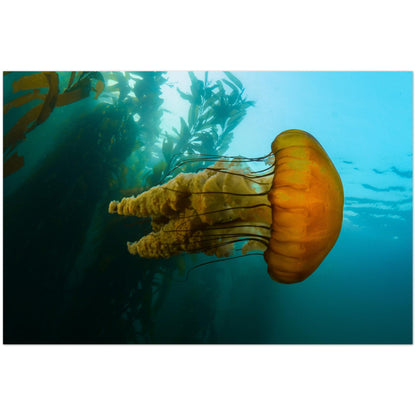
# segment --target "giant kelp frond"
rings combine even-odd
[[[27,132],[31,131],[36,127],[46,121],[49,116],[53,110],[56,104],[57,98],[59,94],[59,75],[55,72],[46,72],[42,74],[47,78],[49,88],[40,112],[37,118],[30,128],[28,128]]]
[[[172,127],[173,134],[166,134],[162,148],[165,159],[172,162],[167,168],[171,167],[173,161],[186,154],[205,154],[220,155],[226,151],[233,138],[233,131],[243,119],[246,114],[247,108],[254,105],[254,101],[249,101],[245,98],[243,85],[237,77],[229,72],[225,72],[226,78],[213,82],[209,81],[207,71],[203,81],[199,80],[193,72],[189,72],[191,84],[190,89],[191,94],[187,94],[179,89],[176,89],[182,98],[190,103],[187,122],[182,117],[180,131]],[[192,169],[196,167],[188,166]]]
[[[62,93],[60,93],[60,81],[58,72],[46,71],[27,75],[23,75],[12,83],[13,94],[17,94],[23,91],[31,90],[23,95],[16,97],[4,105],[3,113],[7,114],[10,110],[27,105],[33,104],[37,99],[42,102],[30,108],[9,130],[4,136],[3,150],[4,154],[4,176],[7,176],[15,172],[25,165],[23,156],[14,157],[10,162],[8,158],[13,150],[26,138],[26,134],[30,132],[48,119],[54,108],[67,105],[88,97],[91,91],[95,91],[95,99],[104,91],[105,83],[103,75],[99,72],[73,72],[71,73],[68,85]]]
[[[25,135],[28,130],[29,126],[36,121],[43,107],[43,103],[32,108],[18,120],[16,124],[4,135],[3,148],[4,153],[8,153],[14,149],[18,144],[21,140],[25,139]]]
[[[165,72],[143,71],[125,73],[124,77],[129,80],[127,85],[129,89],[124,102],[128,103],[130,113],[135,117],[138,130],[137,145],[135,149],[135,153],[132,158],[131,173],[132,184],[128,185],[132,187],[141,186],[152,186],[159,182],[164,166],[159,163],[154,164],[152,160],[157,152],[161,134],[161,123],[163,112],[162,105],[164,101],[162,97],[162,88],[166,81]]]
[[[45,73],[41,72],[42,73],[37,73],[24,76],[14,81],[12,85],[13,89],[13,93],[17,93],[25,90],[32,89],[49,88],[49,83]]]

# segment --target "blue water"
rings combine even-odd
[[[333,161],[342,179],[345,196],[344,217],[342,230],[336,245],[315,273],[302,283],[286,286],[273,282],[268,275],[263,259],[254,257],[209,266],[198,276],[192,276],[193,280],[214,278],[218,281],[216,304],[213,310],[215,321],[209,338],[217,342],[270,343],[412,343],[412,105],[413,73],[406,72],[235,72],[243,83],[250,98],[256,101],[255,107],[250,109],[245,120],[236,130],[235,138],[227,154],[260,156],[270,152],[270,143],[279,132],[293,128],[306,130],[319,140]],[[170,312],[182,302],[176,298],[162,312],[167,321],[159,333],[161,340],[171,340],[178,328],[184,327],[183,319],[197,319],[191,313],[176,315]],[[204,302],[206,296],[201,285],[196,302]],[[177,296],[192,290],[177,287]]]
[[[83,127],[80,147],[69,147],[73,161],[62,167],[64,179],[54,204],[50,204],[48,191],[53,190],[55,173],[53,168],[33,178],[48,185],[35,194],[29,206],[39,204],[39,213],[30,218],[30,208],[15,218],[11,208],[3,222],[8,232],[4,247],[13,243],[17,249],[39,250],[26,270],[17,257],[5,271],[5,327],[11,331],[5,342],[84,342],[223,343],[289,343],[346,344],[377,343],[400,344],[412,343],[412,182],[413,74],[409,72],[233,72],[243,83],[248,100],[256,101],[236,130],[227,154],[254,157],[266,155],[275,136],[286,129],[300,129],[309,132],[322,144],[341,176],[345,197],[343,225],[338,241],[321,265],[308,279],[298,284],[284,285],[271,280],[262,256],[253,256],[204,266],[193,270],[186,281],[184,271],[213,258],[202,255],[187,255],[178,260],[141,260],[127,254],[125,242],[140,238],[135,229],[108,215],[107,208],[111,193],[106,190],[112,179],[103,178],[98,154],[86,154],[81,145],[94,134],[94,122]],[[66,132],[101,101],[91,98],[54,110],[49,119],[29,134],[21,149],[26,159],[26,166],[4,180],[4,205],[25,201],[32,173],[45,165],[48,155],[63,142],[74,140]],[[173,126],[179,127],[179,117],[187,117],[188,106],[177,94],[176,87],[189,92],[189,78],[186,72],[173,72],[166,75],[171,85],[163,86],[164,106],[170,111],[163,114],[162,130],[170,131]],[[149,276],[172,277],[155,313],[143,319],[142,306],[146,301],[140,294]],[[71,254],[55,265],[60,250],[66,243]],[[128,178],[134,175],[134,158],[125,161]],[[63,234],[73,231],[78,241],[71,245]],[[33,235],[24,231],[28,220],[33,225]],[[63,215],[53,214],[66,205],[71,208]],[[11,93],[10,85],[5,82],[5,102]],[[210,79],[225,78],[222,73],[211,72]],[[134,305],[138,318],[126,318]],[[149,163],[157,163],[157,155],[148,155]],[[5,127],[13,124],[15,119],[5,119]],[[148,323],[151,330],[143,331]],[[195,72],[200,79],[205,75]]]

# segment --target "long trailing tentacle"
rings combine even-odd
[[[231,261],[236,259],[250,256],[259,255],[263,256],[263,253],[257,252],[253,252],[255,253],[244,254],[246,255],[241,255],[213,260],[199,264],[194,266],[188,270],[186,275],[186,279],[182,280],[177,280],[180,281],[185,282],[188,280],[189,276],[193,271],[197,269],[213,263],[217,263],[227,261]]]
[[[181,161],[167,171],[164,175],[160,182],[160,184],[176,170],[185,165],[189,163],[206,162],[213,162],[224,161],[238,163],[242,163],[261,162],[266,160],[273,154],[272,152],[264,156],[258,157],[228,156],[224,155],[219,155],[199,154],[195,157]],[[183,154],[174,154],[168,164],[169,168],[175,158],[179,156],[183,156]],[[256,170],[251,173],[255,174]]]

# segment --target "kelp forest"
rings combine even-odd
[[[6,72],[3,76],[4,92],[3,100],[4,250],[4,343],[199,343],[215,341],[213,304],[220,291],[215,279],[188,279],[187,271],[202,260],[196,255],[178,255],[169,259],[153,260],[130,255],[125,245],[151,230],[150,220],[108,215],[108,202],[137,194],[167,181],[181,172],[195,172],[208,166],[212,156],[225,154],[237,128],[254,102],[249,100],[241,81],[230,72],[198,75],[189,71],[185,88],[172,81],[167,72]],[[189,318],[168,333],[158,327],[158,313],[171,294],[172,286],[180,282],[184,300],[176,306],[176,314]],[[177,116],[171,101],[165,99],[165,91],[176,94],[176,98],[187,111],[187,116]]]

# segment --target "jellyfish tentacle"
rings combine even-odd
[[[187,281],[191,272],[197,269],[198,268],[203,267],[210,264],[227,261],[234,260],[240,258],[257,255],[263,255],[263,253],[255,252],[254,253],[244,254],[226,258],[222,258],[198,264],[190,268],[187,272],[186,279],[182,281]]]
[[[202,154],[198,154],[198,157],[194,157],[189,159],[184,160],[178,163],[172,168],[168,170],[164,177],[166,178],[176,170],[185,165],[190,163],[213,162],[228,162],[232,160],[235,164],[239,163],[256,162],[261,162],[271,157],[273,154],[272,152],[267,155],[255,158],[246,157],[240,156],[225,156]],[[172,158],[167,165],[170,166],[174,157],[181,155],[183,154],[176,154]],[[255,171],[251,173],[257,173]]]

